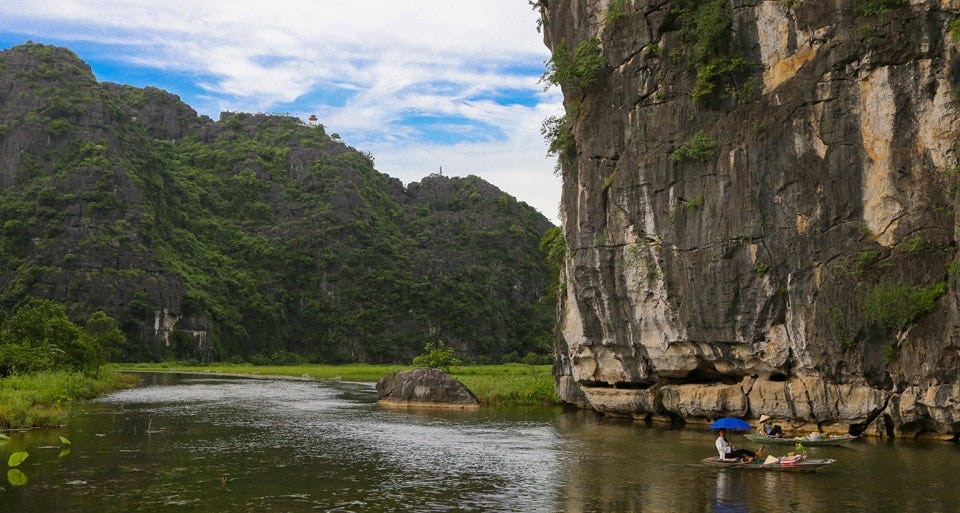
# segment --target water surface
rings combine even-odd
[[[960,449],[952,443],[858,441],[846,448],[810,448],[811,457],[837,458],[837,463],[818,474],[782,474],[719,470],[698,464],[700,459],[713,453],[713,435],[707,431],[651,426],[556,409],[485,408],[475,413],[394,411],[377,408],[372,384],[271,380],[144,373],[145,385],[76,406],[67,429],[18,434],[0,452],[3,462],[15,449],[31,452],[20,468],[28,483],[18,487],[2,481],[0,512],[266,512],[384,512],[481,512],[866,511],[960,512],[960,492],[955,484],[960,470]],[[59,435],[71,439],[69,452],[59,443]],[[756,445],[736,436],[733,441],[748,448]],[[789,449],[770,446],[767,451],[778,455]]]

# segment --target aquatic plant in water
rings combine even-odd
[[[21,470],[17,468],[29,455],[29,453],[25,451],[19,451],[11,454],[7,462],[10,469],[8,469],[7,476],[9,483],[13,486],[24,486],[27,482],[27,477]]]

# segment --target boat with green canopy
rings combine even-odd
[[[743,436],[751,441],[764,444],[779,445],[795,445],[798,443],[808,447],[815,446],[837,446],[846,444],[858,438],[857,436],[851,435],[829,435],[818,438],[800,437],[770,437],[761,435],[754,433],[745,433]]]

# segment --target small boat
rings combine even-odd
[[[818,439],[809,439],[805,437],[769,437],[753,433],[747,433],[742,435],[751,441],[764,444],[781,445],[794,445],[798,443],[808,447],[815,446],[836,446],[846,444],[858,438],[852,435],[831,435]]]
[[[788,458],[777,458],[776,462],[767,463],[764,461],[745,462],[738,459],[721,459],[715,456],[702,459],[702,463],[711,466],[741,470],[750,470],[784,472],[816,472],[837,461],[833,459],[810,459],[794,457]]]

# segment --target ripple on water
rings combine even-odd
[[[376,410],[374,385],[266,380],[196,379],[172,385],[126,390],[107,396],[99,401],[161,416],[202,421],[213,435],[201,439],[170,437],[168,441],[174,450],[192,455],[191,459],[197,467],[214,465],[226,454],[248,466],[265,465],[283,475],[296,474],[299,469],[310,469],[343,486],[349,483],[365,497],[373,496],[380,505],[417,503],[420,511],[446,511],[455,503],[466,510],[505,509],[503,504],[512,504],[520,510],[536,511],[550,493],[555,478],[558,437],[553,427],[542,423],[473,421],[461,417]],[[365,504],[354,492],[338,498],[318,499],[327,508],[347,508],[344,504]],[[170,427],[154,426],[154,431],[171,431]]]
[[[0,510],[22,513],[59,512],[194,511],[198,512],[269,511],[311,512],[452,511],[540,512],[705,511],[724,508],[751,511],[825,511],[832,509],[860,511],[957,511],[960,497],[954,482],[960,470],[960,450],[954,445],[938,445],[928,451],[917,445],[862,443],[843,449],[823,449],[823,454],[837,455],[839,462],[821,475],[728,473],[697,464],[712,449],[713,437],[701,431],[659,429],[583,413],[533,414],[486,408],[474,413],[381,410],[375,406],[375,388],[370,384],[218,378],[188,379],[163,377],[167,384],[124,391],[78,406],[68,428],[74,451],[61,459],[54,448],[34,452],[28,463],[29,485],[0,494]],[[7,507],[11,499],[23,496],[14,509]]]

